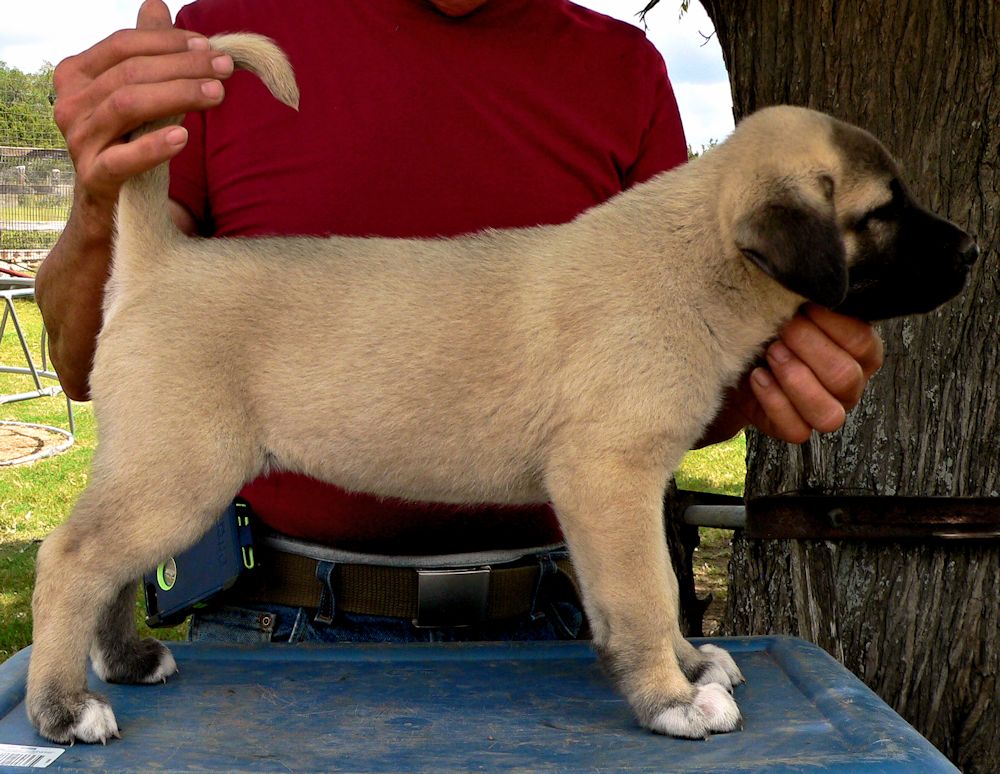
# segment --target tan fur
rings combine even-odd
[[[119,237],[91,385],[101,435],[90,482],[68,522],[49,537],[39,556],[29,707],[42,732],[64,742],[68,732],[50,719],[85,699],[84,661],[97,636],[98,621],[132,579],[197,540],[242,485],[270,467],[307,473],[348,489],[419,500],[519,503],[553,500],[575,562],[594,636],[643,723],[660,730],[654,719],[668,707],[690,707],[695,690],[678,665],[699,660],[677,627],[677,592],[663,536],[661,498],[670,474],[716,413],[724,386],[731,384],[804,299],[777,284],[739,253],[733,236],[742,217],[788,187],[816,207],[830,209],[819,176],[848,181],[850,165],[830,140],[831,119],[799,108],[773,108],[744,121],[729,140],[693,162],[637,187],[565,224],[439,240],[329,238],[187,239],[166,222],[164,170],[131,180],[122,196]],[[295,83],[269,48],[268,86],[292,103]],[[885,192],[885,180],[846,185],[853,208]],[[244,60],[255,61],[259,40],[238,37]],[[709,722],[699,733],[729,730]]]

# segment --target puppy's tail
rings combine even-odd
[[[120,191],[117,213],[118,248],[115,260],[140,260],[143,255],[148,260],[156,260],[156,248],[181,236],[170,218],[168,207],[168,164],[164,163],[147,172],[141,173],[127,180]],[[258,76],[276,99],[297,110],[299,102],[299,93],[292,68],[284,52],[269,38],[251,33],[235,33],[214,36],[210,39],[213,49],[230,54],[236,68],[248,70]],[[180,123],[182,116],[174,116],[143,125],[133,132],[130,140],[163,127]]]

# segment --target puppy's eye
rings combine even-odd
[[[886,223],[898,220],[903,209],[906,205],[907,197],[901,182],[897,179],[893,179],[889,184],[892,198],[883,204],[868,211],[856,220],[851,227],[855,232],[862,232],[869,228],[873,222],[879,222]]]
[[[886,203],[869,211],[859,218],[855,222],[852,226],[853,230],[860,232],[869,228],[873,222],[890,222],[895,221],[899,216],[900,204],[894,199]]]
[[[832,201],[834,196],[835,188],[835,184],[832,176],[824,174],[819,177],[819,182],[824,195],[826,199]]]

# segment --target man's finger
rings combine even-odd
[[[64,61],[63,68],[69,66],[93,79],[124,61],[136,56],[152,56],[177,53],[200,48],[207,51],[209,44],[205,37],[196,33],[169,28],[160,30],[121,30],[81,53]]]
[[[808,317],[799,316],[783,328],[779,338],[815,375],[820,384],[848,409],[853,408],[861,398],[867,378],[855,355],[844,348]]]
[[[846,417],[846,409],[839,399],[822,384],[810,367],[801,360],[781,340],[771,344],[766,353],[766,357],[772,373],[788,400],[805,423],[821,432],[833,432],[842,426]]]
[[[170,126],[143,136],[131,142],[117,144],[105,149],[95,160],[95,174],[112,184],[148,170],[172,158],[182,150],[188,139],[188,132],[181,126]]]
[[[749,380],[751,391],[759,404],[765,418],[754,423],[765,433],[790,443],[803,443],[809,439],[812,428],[801,416],[775,379],[764,367],[753,369]]]
[[[205,109],[218,104],[224,96],[224,88],[218,79],[182,79],[175,81],[129,86],[118,89],[98,106],[88,123],[94,133],[95,141],[100,141],[103,146],[119,139],[141,125],[150,121]]]
[[[171,16],[169,9],[162,0],[145,0],[138,11],[136,29],[161,29],[173,27]]]
[[[219,79],[226,78],[234,72],[232,58],[222,53],[207,50],[152,56],[136,56],[113,67],[94,81],[93,88],[94,99],[101,101],[121,89],[189,80]]]
[[[884,346],[880,336],[870,323],[854,318],[845,316],[813,304],[808,304],[803,308],[806,315],[842,348],[851,354],[860,365],[867,379],[882,366],[884,359]]]

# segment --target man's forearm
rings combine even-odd
[[[114,206],[121,186],[129,178],[174,158],[187,143],[187,131],[175,126],[164,127],[125,143],[120,140],[137,126],[163,116],[183,114],[218,105],[225,93],[221,83],[234,71],[230,56],[212,50],[209,40],[200,34],[172,28],[170,9],[160,0],[147,0],[140,6],[136,30],[120,30],[82,53],[62,60],[52,73],[56,97],[52,116],[66,140],[77,176],[73,210],[62,237],[41,266],[36,279],[36,296],[49,336],[51,357],[67,395],[76,399],[88,399],[90,370],[102,321],[102,301],[111,261]],[[192,228],[190,215],[184,212],[181,228]]]
[[[69,397],[75,400],[89,400],[89,377],[98,334],[102,323],[102,300],[111,262],[113,223],[113,206],[95,203],[85,195],[78,195],[68,222],[59,240],[40,267],[36,279],[36,297],[48,335],[50,356],[62,386]]]

